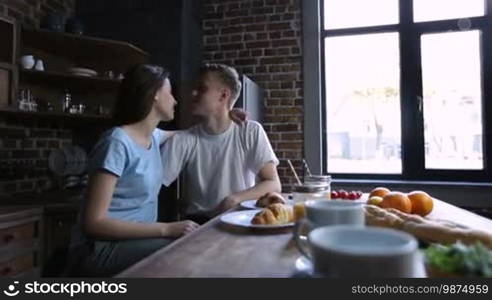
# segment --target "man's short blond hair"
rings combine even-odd
[[[207,63],[202,66],[200,70],[200,75],[204,75],[210,72],[215,73],[222,82],[224,84],[230,89],[232,94],[230,107],[232,108],[237,100],[239,98],[242,86],[237,70],[234,68],[224,64],[212,63]]]

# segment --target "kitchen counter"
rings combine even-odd
[[[195,231],[150,255],[121,273],[117,277],[207,277],[291,277],[295,275],[300,255],[292,239],[292,229],[287,229],[268,231],[234,227],[221,223],[220,216],[211,220]],[[482,217],[439,200],[435,199],[435,207],[429,218],[453,221],[469,227],[492,232],[492,220]]]
[[[85,189],[79,189],[75,190],[63,190],[49,191],[41,193],[37,193],[33,192],[29,193],[19,193],[6,196],[0,197],[0,207],[7,205],[23,206],[36,205],[42,206],[47,213],[56,212],[70,212],[77,211],[82,203],[85,192]]]
[[[0,206],[0,223],[5,223],[20,219],[24,219],[32,217],[41,215],[43,212],[43,206]]]

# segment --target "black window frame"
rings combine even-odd
[[[482,100],[483,154],[484,170],[459,170],[425,169],[425,164],[423,118],[423,111],[419,111],[419,104],[418,97],[422,98],[421,47],[421,35],[431,33],[462,32],[458,26],[458,21],[462,18],[445,20],[421,22],[413,22],[413,0],[399,0],[399,23],[395,24],[337,29],[325,29],[324,14],[324,0],[320,0],[320,34],[322,130],[322,172],[327,175],[329,161],[327,149],[328,145],[326,106],[325,61],[325,37],[344,36],[360,34],[399,32],[400,60],[400,96],[402,140],[401,144],[402,174],[328,173],[338,179],[374,179],[403,180],[488,182],[492,182],[491,166],[492,162],[492,0],[485,0],[485,16],[467,18],[471,23],[469,30],[480,30],[481,34]]]

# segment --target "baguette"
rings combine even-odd
[[[432,242],[446,244],[454,243],[460,241],[466,244],[472,244],[479,241],[487,247],[492,248],[492,233],[486,232],[482,230],[474,229],[459,226],[451,226],[445,222],[433,221],[419,216],[407,214],[393,209],[384,209],[371,205],[365,207],[366,225],[385,227],[401,230],[411,234],[420,239],[428,242]]]
[[[402,225],[403,227],[404,220],[400,217],[387,211],[376,206],[370,205],[366,205],[365,208],[366,221],[367,225],[383,227],[387,227],[397,229],[401,229]]]

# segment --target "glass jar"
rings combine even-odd
[[[304,179],[305,183],[312,183],[327,184],[331,184],[331,181],[332,179],[330,175],[306,175]]]
[[[304,183],[307,185],[323,185],[327,187],[326,194],[326,199],[330,200],[331,184],[332,179],[330,175],[309,175],[304,177]]]
[[[306,214],[304,205],[306,201],[311,200],[328,200],[330,192],[330,186],[325,184],[306,183],[301,185],[294,185],[293,190],[294,214],[294,218],[296,221],[306,216]]]

